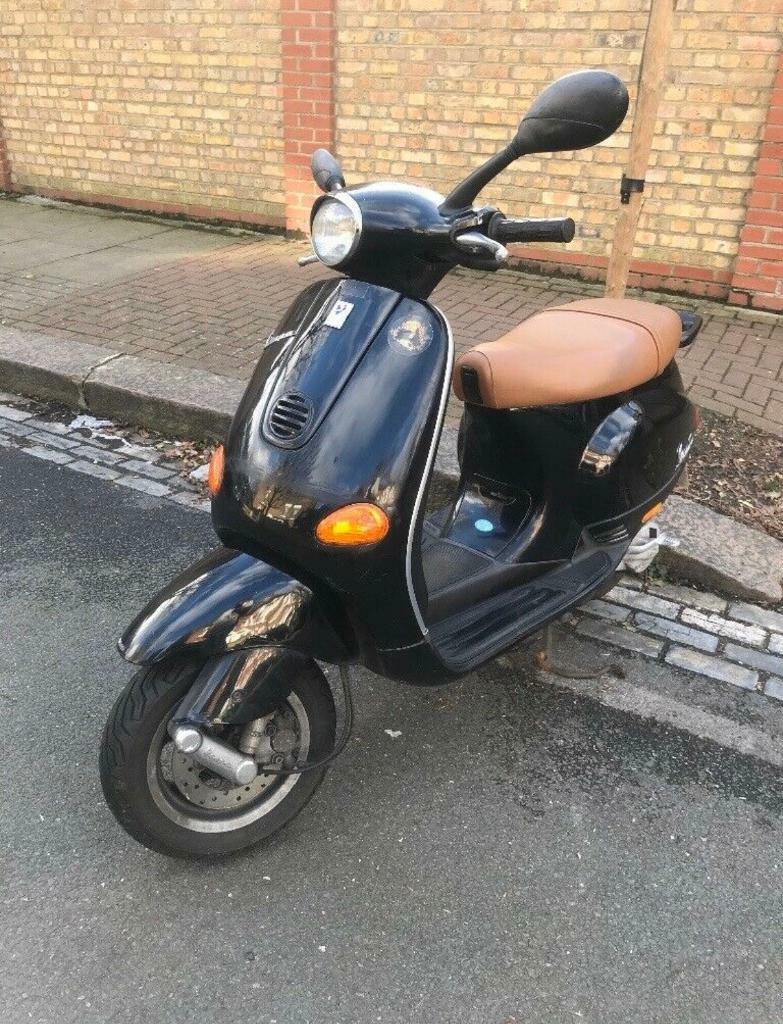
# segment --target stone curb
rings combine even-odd
[[[53,400],[125,423],[146,427],[168,435],[194,439],[221,439],[225,434],[245,386],[242,382],[201,370],[155,362],[69,339],[62,340],[3,327],[0,331],[0,389],[33,397]],[[679,578],[713,588],[747,600],[778,604],[783,597],[783,544],[761,533],[683,497],[671,496],[659,521],[666,536],[662,550],[662,562]],[[446,426],[435,469],[441,483],[449,483],[457,476],[456,429]]]
[[[783,599],[783,544],[768,535],[716,512],[704,505],[678,495],[672,495],[667,501],[658,522],[665,535],[660,558],[677,576],[707,587],[752,601],[758,601],[778,605]]]
[[[147,360],[78,341],[57,339],[3,327],[0,331],[0,387],[5,390],[40,399],[52,400],[126,423],[151,428],[163,433],[186,438],[218,440],[225,435],[244,388],[242,382],[204,371]]]
[[[84,406],[97,416],[105,416],[136,425],[149,427],[168,435],[198,439],[223,439],[246,386],[241,382],[192,368],[166,365],[127,355],[121,355],[116,359],[102,363],[85,380],[83,390]]]

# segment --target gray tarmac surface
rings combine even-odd
[[[9,451],[0,451],[0,582],[0,766],[4,793],[0,813],[0,1019],[4,1022],[219,1022],[223,1024],[529,1024],[658,1022],[776,1024],[783,1018],[781,900],[781,771],[767,763],[537,680],[519,656],[444,689],[419,690],[356,674],[356,735],[305,812],[269,845],[225,862],[197,865],[166,860],[137,846],[119,829],[103,803],[97,772],[97,745],[105,716],[130,671],[114,651],[114,639],[139,607],[172,573],[214,543],[206,516]],[[626,658],[625,667],[642,679],[650,664]],[[735,715],[755,718],[745,703]]]

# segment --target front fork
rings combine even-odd
[[[248,785],[257,777],[264,744],[272,752],[266,729],[275,711],[291,693],[290,679],[311,659],[285,648],[266,647],[218,656],[206,662],[170,720],[167,729],[176,749],[234,785]],[[314,769],[333,759],[344,747],[350,734],[351,722],[348,668],[341,664],[340,672],[346,706],[346,719],[343,733],[329,756],[316,763],[297,766],[289,770],[266,765],[265,770],[277,773],[297,773]],[[244,725],[237,749],[209,734],[205,730],[228,725]]]
[[[221,655],[206,662],[168,723],[168,732],[176,748],[199,764],[235,785],[248,785],[258,774],[256,755],[261,742],[264,726],[274,710],[289,696],[291,688],[289,681],[308,659],[303,655],[282,648],[266,647]],[[220,726],[244,724],[239,751],[204,731]]]

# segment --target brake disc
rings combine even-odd
[[[173,742],[167,742],[161,750],[160,765],[164,779],[175,786],[179,793],[190,802],[205,809],[217,811],[237,810],[254,801],[281,777],[275,774],[259,773],[252,782],[244,786],[237,786],[200,765],[190,756],[177,750]],[[267,748],[275,752],[271,760],[281,767],[288,756],[294,754],[299,745],[300,732],[295,714],[285,707],[276,713],[268,729],[269,739]],[[258,760],[269,760],[264,756]]]

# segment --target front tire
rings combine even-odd
[[[327,768],[291,775],[258,776],[251,787],[232,787],[174,750],[167,733],[167,723],[202,668],[196,661],[171,661],[140,670],[130,681],[114,705],[105,727],[100,746],[100,775],[106,801],[120,824],[133,838],[154,851],[179,858],[205,858],[223,856],[262,842],[285,826],[304,808],[322,781]],[[289,735],[293,732],[298,736],[299,760],[318,761],[333,750],[336,726],[335,704],[327,680],[313,661],[293,678],[291,694],[278,712]]]

